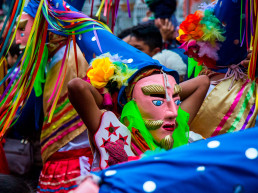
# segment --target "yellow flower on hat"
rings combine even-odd
[[[99,89],[105,87],[114,74],[115,69],[115,65],[112,63],[108,57],[102,57],[104,58],[99,58],[95,59],[92,63],[91,69],[88,70],[87,75],[90,80],[91,83],[94,87]]]

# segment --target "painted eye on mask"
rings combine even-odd
[[[156,106],[161,106],[164,102],[160,100],[153,100],[152,103]]]
[[[177,106],[181,104],[181,101],[180,100],[176,100],[175,103]]]

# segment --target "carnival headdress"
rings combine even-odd
[[[61,8],[64,12],[65,10],[66,9],[62,9],[64,3],[71,11],[75,11],[77,12],[82,10],[85,0],[66,0],[66,2],[60,1],[59,1],[55,3],[54,1],[52,5],[57,8],[60,6],[60,10]],[[40,1],[38,0],[30,0],[26,6],[23,10],[25,12],[34,18],[35,18],[39,5]],[[48,25],[48,30],[52,31],[52,32],[63,36],[67,36],[67,34],[66,34],[61,31],[54,30],[52,26],[50,25]]]
[[[86,26],[75,32],[76,36],[76,42],[80,48],[86,59],[89,64],[91,64],[91,67],[88,71],[88,76],[92,84],[98,88],[105,87],[109,81],[116,82],[119,90],[118,99],[119,104],[122,105],[127,102],[125,92],[125,88],[130,80],[141,71],[148,68],[152,68],[163,69],[163,71],[168,73],[175,77],[176,81],[178,81],[178,73],[173,70],[161,65],[158,61],[151,58],[151,57],[126,43],[111,33],[111,31],[100,28],[93,23],[93,24]],[[90,28],[94,30],[87,33],[80,33]],[[62,0],[52,0],[53,3],[59,2]],[[65,28],[62,29],[65,31]]]
[[[93,23],[93,24],[86,26],[75,32],[76,36],[76,42],[79,46],[86,59],[91,66],[87,72],[87,76],[91,84],[98,89],[107,88],[110,92],[110,88],[116,87],[118,91],[118,95],[115,100],[118,104],[113,105],[122,107],[128,102],[126,93],[125,89],[132,81],[138,75],[150,70],[158,70],[163,72],[165,77],[165,73],[172,75],[178,83],[179,76],[177,72],[162,65],[156,60],[152,59],[151,57],[126,43],[114,35],[108,30],[100,28]],[[89,29],[94,29],[86,33],[80,33]],[[52,0],[55,3],[61,0]],[[62,30],[66,32],[65,26]],[[177,132],[174,133],[178,136],[180,135]],[[174,139],[177,138],[173,135]],[[185,133],[182,134],[185,136]],[[146,137],[145,135],[142,137]]]
[[[209,4],[201,4],[201,9],[192,14],[188,15],[186,19],[181,23],[177,40],[182,43],[181,48],[185,49],[185,53],[190,57],[197,61],[199,65],[204,65],[211,69],[216,70],[233,64],[237,64],[247,56],[247,50],[249,46],[251,28],[248,22],[250,20],[248,12],[248,5],[246,0],[242,1],[236,0],[217,0],[219,1]]]

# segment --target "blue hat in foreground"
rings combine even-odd
[[[160,153],[144,157],[142,159],[112,166],[95,174],[99,177],[101,193],[114,192],[132,193],[137,192],[151,192],[155,193],[159,192],[166,193],[175,192],[180,193],[184,192],[201,193],[208,193],[231,192],[233,193],[256,192],[258,188],[258,146],[257,142],[258,132],[258,127],[237,132],[225,134],[215,137],[199,141]]]

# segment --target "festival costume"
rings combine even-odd
[[[51,108],[52,101],[48,101],[52,94],[54,89],[55,83],[57,79],[59,74],[59,70],[62,63],[65,48],[64,46],[60,48],[59,47],[57,52],[51,59],[49,66],[50,69],[48,70],[45,84],[44,88],[43,99],[44,114],[45,116],[41,134],[41,144],[42,148],[41,150],[43,162],[44,162],[55,152],[65,145],[74,138],[82,133],[86,128],[79,116],[69,101],[68,96],[68,91],[66,86],[70,80],[76,77],[76,67],[74,64],[74,53],[72,45],[69,57],[66,61],[67,67],[67,71],[65,76],[64,85],[62,89],[58,103],[51,122],[49,124],[47,117]],[[83,77],[86,75],[87,67],[88,65],[79,49],[77,49],[78,53],[79,77]],[[51,39],[49,44],[51,45]],[[55,35],[53,38],[56,39]]]
[[[88,174],[91,168],[92,160],[92,156],[86,128],[79,116],[69,101],[68,96],[67,84],[72,79],[78,77],[85,77],[88,65],[78,47],[76,47],[77,52],[75,56],[73,41],[69,45],[69,55],[64,61],[62,57],[66,56],[68,38],[49,31],[48,49],[49,61],[47,67],[46,79],[44,84],[43,99],[44,122],[42,128],[40,141],[41,145],[41,151],[43,163],[43,168],[40,177],[37,192],[67,192],[73,189],[77,186],[74,179],[82,175]],[[52,108],[51,108],[54,101],[53,94],[56,88],[60,87],[62,86],[55,110],[53,114],[51,122],[49,122],[48,117]],[[37,9],[38,3],[32,0],[24,10],[34,17],[35,12]],[[62,84],[60,82],[57,84],[60,77],[64,77]],[[76,68],[75,61],[75,57],[77,57],[78,70]],[[64,65],[65,70],[60,71]]]
[[[156,72],[164,76],[162,79],[167,76],[166,73],[173,75],[175,73],[169,69],[160,65],[157,61],[152,59],[147,55],[135,50],[135,48],[114,39],[114,36],[105,31],[99,31],[97,36],[103,40],[111,38],[114,46],[110,47],[103,42],[101,45],[102,53],[105,50],[110,50],[109,53],[105,53],[100,55],[93,60],[87,74],[89,82],[97,89],[107,89],[113,97],[114,93],[118,92],[118,100],[119,104],[112,104],[115,106],[120,104],[123,107],[121,119],[124,124],[123,119],[131,116],[130,112],[135,115],[131,105],[134,102],[129,100],[127,94],[132,92],[134,86],[137,81]],[[120,133],[114,136],[106,131],[110,121],[106,117],[101,119],[100,124],[101,126],[95,135],[95,139],[94,144],[96,148],[94,152],[94,161],[93,168],[97,167],[99,162],[100,169],[106,168],[106,167],[115,163],[120,163],[129,160],[132,155],[140,155],[147,150],[154,150],[159,146],[144,125],[144,123],[137,126],[129,126],[128,128],[131,133],[123,131],[120,136],[129,140],[129,141],[125,140],[119,142],[119,137]],[[181,125],[173,132],[173,138],[175,138],[174,148],[187,143],[187,137],[185,137],[189,129],[187,124],[189,115],[181,110],[179,110]],[[112,126],[109,127],[116,128],[121,128],[128,129],[119,122],[115,116],[111,116],[110,118]],[[98,49],[94,50],[94,44],[89,44],[92,45],[81,49],[90,54],[93,50],[98,53]],[[110,150],[107,150],[110,143],[115,146],[114,149],[120,156],[112,155]],[[139,118],[143,123],[140,113],[136,110],[139,117],[129,122],[131,123],[138,123]],[[114,55],[110,54],[115,51],[120,54],[123,54],[127,56]],[[91,36],[87,37],[82,36],[85,42]],[[132,145],[130,144],[130,138],[132,138]],[[124,105],[123,104],[127,101],[131,101]],[[127,86],[127,80],[129,82],[129,86]],[[103,130],[102,125],[106,125]],[[138,61],[141,65],[137,65]],[[127,148],[131,146],[131,150]],[[117,92],[116,88],[120,89]],[[123,114],[126,110],[127,112]]]
[[[46,116],[43,125],[41,135],[41,148],[42,158],[44,162],[43,169],[41,173],[38,190],[38,192],[46,192],[47,190],[50,192],[66,192],[76,187],[76,183],[73,179],[87,173],[82,173],[82,169],[86,167],[88,172],[90,171],[92,160],[92,155],[89,143],[86,143],[88,139],[86,128],[79,116],[69,101],[68,97],[67,88],[66,86],[69,80],[76,77],[76,71],[74,63],[74,53],[72,48],[67,62],[68,67],[68,71],[66,72],[65,81],[52,121],[48,124],[47,116],[52,104],[47,102],[53,91],[62,60],[54,64],[47,74],[43,97],[44,111]],[[76,149],[70,148],[71,150],[59,152],[61,148],[68,146],[77,136],[80,138],[79,142],[85,139],[84,149],[80,146]],[[85,75],[87,64],[80,52],[78,52],[79,70],[81,78]],[[62,59],[64,53],[57,52]],[[81,162],[80,159],[88,159],[85,163]],[[52,61],[59,57],[54,55]],[[56,159],[56,158],[59,154],[63,155]],[[75,152],[80,152],[77,156]],[[52,66],[51,61],[50,64]],[[61,169],[54,169],[59,168]]]
[[[94,158],[93,166],[92,167],[93,171],[100,169],[104,169],[110,166],[115,164],[137,159],[139,159],[134,156],[139,156],[143,153],[148,150],[155,150],[158,146],[153,147],[153,142],[151,143],[148,139],[149,137],[153,141],[152,137],[146,135],[147,130],[144,124],[139,111],[135,103],[131,101],[124,107],[125,111],[122,112],[121,119],[129,119],[131,124],[128,127],[128,128],[119,121],[115,115],[115,114],[110,111],[104,112],[100,121],[100,126],[95,135],[94,136],[94,144],[96,148],[93,148]],[[190,115],[180,108],[179,107],[177,120],[178,126],[173,133],[174,143],[172,148],[178,147],[187,143],[187,138],[183,138],[189,130],[189,127],[187,123]]]
[[[93,168],[99,165],[99,169],[103,169],[111,165],[121,162],[121,158],[124,161],[128,161],[128,157],[130,156],[134,156],[134,154],[131,149],[131,136],[130,132],[117,118],[115,114],[110,111],[105,111],[102,115],[99,128],[98,129],[94,136],[94,141],[95,147],[97,147],[96,152],[94,152],[96,159],[94,160],[96,165],[93,165]],[[121,146],[122,147],[118,150],[114,150],[119,148],[117,146]],[[113,151],[117,151],[118,154],[114,154],[116,153]]]
[[[251,82],[249,79],[241,81],[241,80],[236,81],[233,86],[228,92],[228,89],[232,81],[232,78],[227,80],[221,81],[209,94],[205,99],[196,116],[192,122],[190,126],[191,130],[202,135],[202,136],[206,138],[229,132],[237,131],[246,129],[254,126],[257,114],[255,110],[255,106],[256,94],[258,90],[257,86],[255,82]]]
[[[43,97],[43,102],[45,118],[42,129],[41,136],[41,148],[42,158],[44,162],[43,169],[41,173],[38,190],[38,192],[67,192],[73,189],[77,186],[74,180],[76,178],[83,174],[83,175],[90,171],[92,162],[92,155],[89,143],[88,142],[88,137],[86,127],[69,101],[68,96],[67,83],[73,78],[77,77],[74,56],[73,46],[71,46],[68,60],[66,60],[66,64],[68,65],[63,87],[51,122],[49,124],[48,121],[47,116],[51,108],[52,103],[48,101],[53,91],[60,67],[62,63],[62,59],[64,55],[65,47],[59,48],[56,54],[51,59],[49,66],[51,67],[47,73]],[[84,77],[86,73],[88,65],[79,49],[77,47],[77,54],[79,77]],[[75,138],[79,138],[79,143],[84,146],[74,147],[77,149],[69,148],[72,150],[64,151],[60,151],[60,149],[69,145]],[[59,154],[63,156],[56,158]],[[80,161],[86,158],[86,161]],[[54,35],[54,40],[57,40]],[[82,171],[86,169],[87,172]],[[83,143],[80,141],[86,141]],[[61,169],[54,169],[59,168]]]
[[[17,25],[20,29],[24,29],[24,25],[30,29],[26,31],[17,34],[22,40],[23,46],[26,46],[16,63],[4,79],[0,81],[0,85],[7,79],[18,65],[18,70],[6,89],[4,94],[0,99],[1,106],[0,137],[2,138],[7,129],[15,118],[18,106],[23,107],[31,92],[34,86],[37,96],[42,94],[42,89],[41,84],[45,82],[44,76],[46,63],[48,59],[53,58],[49,62],[47,78],[45,85],[44,100],[44,113],[49,116],[45,120],[41,138],[42,151],[42,156],[44,164],[41,177],[41,184],[39,184],[38,191],[43,192],[67,192],[74,188],[74,182],[72,179],[89,172],[92,161],[92,156],[88,139],[86,128],[73,108],[69,103],[66,85],[69,80],[76,77],[85,77],[87,64],[82,54],[78,49],[74,50],[69,49],[70,56],[69,60],[62,56],[66,55],[73,33],[69,32],[66,34],[56,30],[56,27],[47,24],[52,21],[50,18],[52,14],[47,15],[50,7],[56,11],[66,11],[70,13],[75,9],[72,7],[66,6],[64,1],[44,1],[31,0],[25,9],[27,19],[34,17],[34,22],[21,21],[21,17],[16,16],[22,15],[25,1],[15,1],[13,0],[10,5],[10,11],[7,18],[10,16],[10,24],[7,29],[8,33],[4,38],[9,39],[10,33],[9,28],[12,28],[16,22],[17,17]],[[103,26],[94,20],[87,17],[79,27],[94,24],[95,29],[102,29]],[[52,44],[54,42],[47,42],[47,37],[51,38],[49,31],[67,37]],[[66,180],[56,183],[54,182],[58,180],[61,175]],[[60,152],[62,156],[68,156],[61,161],[59,158]],[[7,43],[6,40],[0,47],[4,49]],[[61,163],[62,168],[56,170],[52,168],[59,168],[58,163]],[[72,3],[83,5],[78,1],[73,1]],[[77,15],[85,15],[77,11]],[[66,44],[65,50],[61,47]],[[64,78],[64,72],[68,73]],[[74,166],[70,167],[71,161]],[[59,75],[54,73],[59,71]],[[52,104],[48,104],[48,99]],[[75,150],[76,155],[72,154]],[[58,37],[54,36],[52,40]],[[79,151],[85,149],[88,151]],[[74,20],[74,12],[72,17]],[[2,57],[3,51],[0,54]],[[54,9],[59,7],[60,9]],[[46,45],[49,45],[48,49]],[[48,56],[48,50],[50,55]],[[17,81],[15,77],[18,77]]]
[[[100,89],[104,88],[108,84],[109,80],[112,88],[113,87],[116,92],[119,88],[118,95],[118,103],[113,105],[121,109],[121,108],[127,101],[125,91],[125,87],[129,81],[133,79],[138,73],[152,68],[161,71],[166,77],[166,74],[172,75],[178,81],[178,75],[176,72],[161,65],[155,60],[133,47],[130,46],[113,35],[109,31],[105,30],[99,30],[97,31],[89,31],[87,34],[83,33],[77,36],[76,34],[77,42],[81,50],[87,61],[91,61],[93,56],[97,56],[92,62],[92,68],[89,70],[87,75],[90,80],[90,83],[97,88]],[[99,80],[96,75],[99,73],[104,73],[104,79]],[[62,5],[60,0],[52,1],[53,5],[54,4]],[[79,30],[83,31],[88,28],[92,28],[94,24],[86,26],[88,27]],[[111,79],[118,84],[113,86],[112,87],[112,83]],[[111,41],[112,43],[112,47],[107,43]],[[123,52],[121,56],[120,55],[121,50]],[[111,90],[111,95],[114,96],[112,92]],[[104,95],[104,100],[107,95]],[[183,136],[186,136],[184,132]]]
[[[138,192],[144,191],[147,192],[160,192],[171,191],[171,186],[176,190],[200,192],[201,187],[203,192],[211,191],[211,185],[214,185],[212,191],[217,192],[222,190],[226,192],[244,190],[251,192],[257,189],[256,185],[257,167],[257,147],[256,142],[257,134],[256,130],[251,130],[219,136],[217,138],[205,140],[169,151],[142,159],[138,161],[122,164],[118,164],[100,172],[98,174],[102,180],[101,192],[119,191]],[[93,52],[89,52],[89,55],[93,56],[93,54],[100,55],[110,51],[112,56],[120,52],[112,50],[106,49],[101,42],[103,38],[97,38],[102,36],[101,32],[97,31],[97,36],[95,31],[88,38],[92,41],[95,48]],[[136,62],[134,66],[146,64],[140,60],[146,56],[141,54],[136,58],[126,57],[121,59],[126,59],[126,64]],[[126,95],[123,88],[119,92],[119,104],[126,104]],[[146,58],[149,63],[147,64],[149,68],[155,67],[161,69],[162,67],[154,61]],[[60,153],[51,156],[48,161],[58,160]],[[224,179],[226,183],[220,183],[217,178],[214,178],[214,174]],[[67,186],[63,185],[59,188],[66,191]],[[78,36],[78,40],[84,40],[85,36]],[[218,163],[216,157],[223,155]],[[71,166],[78,168],[78,162]],[[204,178],[209,179],[208,183],[203,181]],[[116,39],[112,36],[108,41]],[[52,180],[51,185],[57,185]],[[166,73],[172,73],[168,71],[163,69]],[[157,183],[157,178],[162,180]],[[76,153],[79,157],[81,152]],[[115,49],[120,47],[115,45]],[[125,100],[120,100],[123,96]],[[69,178],[66,182],[70,183]],[[138,52],[135,50],[135,56]],[[210,171],[212,175],[208,175]],[[95,50],[102,50],[99,52]],[[229,157],[226,155],[232,155]]]
[[[108,31],[106,30],[99,30],[97,31],[91,31],[86,34],[84,33],[76,36],[78,44],[87,61],[92,63],[87,73],[87,76],[91,84],[98,89],[99,89],[102,94],[103,89],[108,91],[104,91],[104,101],[112,101],[111,96],[115,99],[113,102],[114,109],[120,110],[128,100],[125,91],[128,82],[132,81],[135,76],[141,72],[143,75],[145,70],[154,69],[163,72],[161,73],[172,75],[178,81],[178,73],[159,64],[159,62],[122,41]],[[98,145],[95,144],[96,148],[101,148],[99,147],[104,144],[101,138],[108,140],[108,136],[104,135],[95,140]],[[94,156],[95,160],[92,162],[102,161]],[[100,150],[94,151],[103,153],[101,156],[105,157],[104,153]],[[115,139],[110,141],[115,143],[118,139]],[[109,42],[113,42],[111,47]],[[81,31],[88,29],[84,28]],[[131,151],[128,155],[131,156]],[[124,137],[126,135],[120,134]],[[94,60],[91,59],[95,56]],[[102,168],[107,166],[103,165]],[[95,163],[93,167],[96,167]],[[105,99],[109,98],[109,100]],[[183,136],[185,136],[184,132]]]
[[[92,154],[90,148],[82,148],[78,149],[59,152],[55,152],[47,161],[44,165],[40,175],[40,179],[38,187],[37,192],[58,192],[62,193],[64,192],[68,192],[78,186],[75,180],[78,176],[90,174],[89,173],[91,167],[92,159]],[[86,172],[82,172],[83,167]],[[83,159],[87,159],[84,161],[83,163]]]
[[[146,151],[147,150],[154,150],[159,147],[154,141],[153,137],[150,134],[144,123],[136,103],[134,101],[130,101],[125,105],[121,115],[121,119],[122,123],[125,123],[125,120],[128,120],[130,124],[129,123],[128,129],[131,131],[133,140],[132,144],[133,148],[136,152],[136,155],[140,155]],[[188,113],[184,111],[179,107],[178,112],[177,110],[178,115],[176,119],[178,125],[172,135],[173,139],[174,139],[173,148],[175,148],[188,143],[188,135],[189,127],[188,125],[189,115]]]
[[[100,192],[120,191],[123,192],[171,192],[171,188],[179,192],[189,191],[196,192],[205,192],[209,191],[218,192],[222,191],[226,192],[247,190],[248,192],[252,192],[256,190],[257,162],[257,147],[256,143],[257,133],[257,129],[251,129],[246,131],[230,134],[222,135],[215,138],[204,140],[179,148],[144,158],[138,161],[130,162],[123,164],[118,164],[102,171],[97,174],[101,183]],[[95,43],[95,49],[91,52],[87,52],[90,56],[94,53],[98,56],[109,51],[101,41]],[[215,179],[213,175],[221,177],[226,182],[221,184],[216,177]],[[135,58],[125,57],[126,61],[133,61],[141,58]],[[125,96],[124,89],[120,89],[119,97]],[[99,40],[103,40],[103,33],[97,32]],[[112,56],[118,52],[113,52],[113,48],[118,48],[115,46],[110,50]],[[127,100],[122,100],[124,103],[119,99],[119,104],[125,104]],[[204,178],[211,183],[204,183]],[[82,35],[81,40],[88,37]],[[220,156],[220,162],[217,161],[218,156]],[[87,38],[97,37],[93,35]],[[97,53],[99,48],[101,53]],[[106,84],[109,81],[105,80]]]
[[[245,69],[239,64],[247,55],[247,49],[251,41],[250,35],[254,29],[253,24],[247,24],[250,17],[248,14],[248,6],[252,6],[246,1],[227,1],[219,0],[216,4],[214,3],[208,5],[202,4],[201,9],[190,15],[180,25],[178,40],[182,43],[181,48],[185,49],[185,54],[194,59],[189,59],[189,68],[190,74],[195,67],[195,74],[201,73],[212,76],[217,73],[225,73],[225,78],[210,83],[215,84],[215,88],[207,95],[199,111],[190,126],[191,130],[200,134],[205,138],[214,136],[225,133],[246,129],[254,126],[257,114],[256,105],[257,85],[253,79],[249,79]],[[252,56],[257,57],[255,49]],[[253,12],[253,6],[249,11]],[[244,15],[249,17],[241,17]]]

